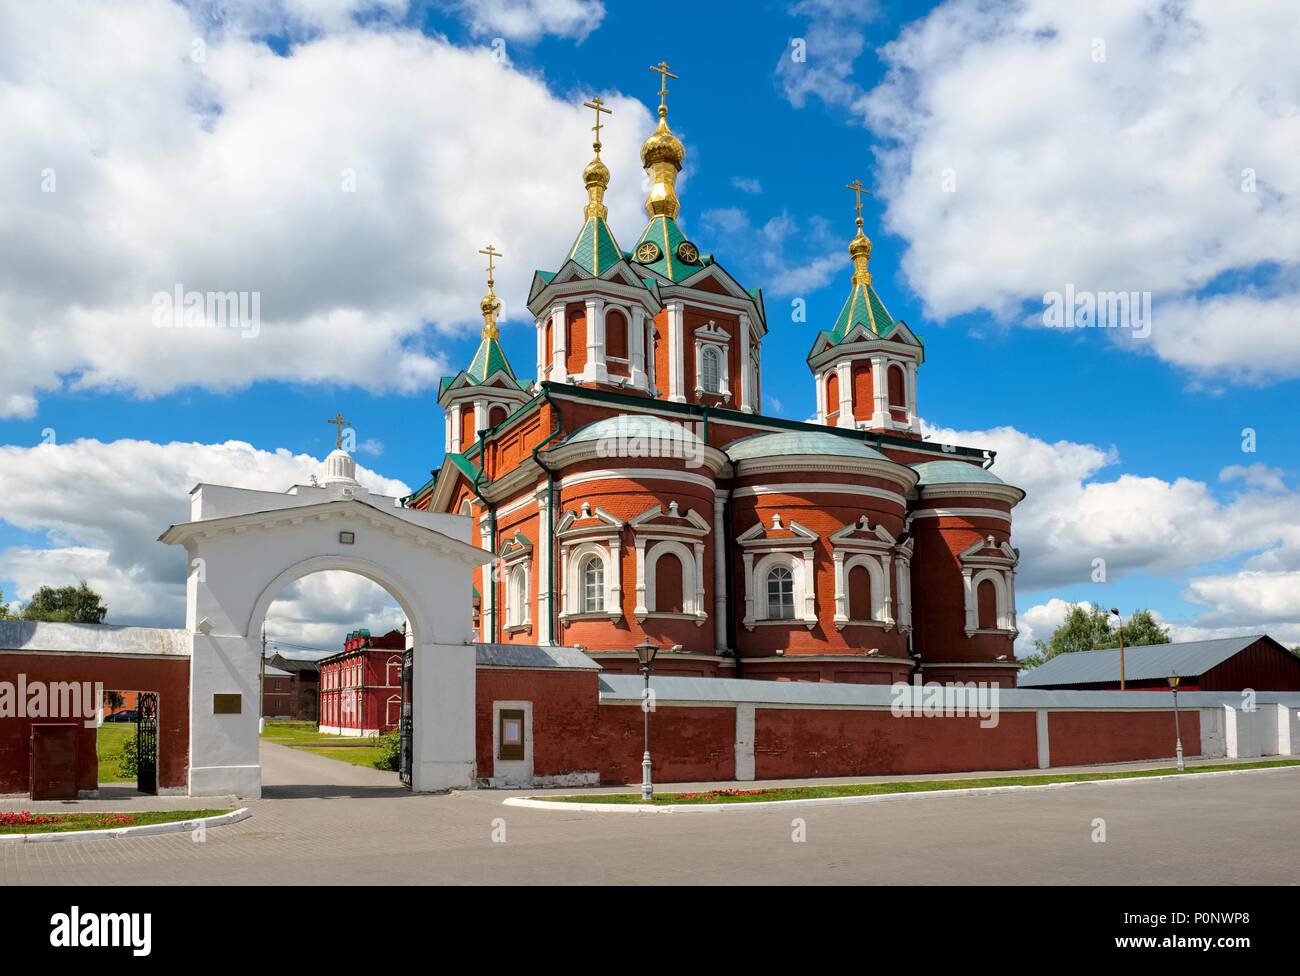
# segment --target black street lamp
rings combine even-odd
[[[1167,679],[1173,695],[1176,741],[1176,767],[1179,772],[1185,771],[1184,757],[1179,725],[1178,701],[1177,696],[1180,677],[1175,673],[1170,675]]]
[[[650,676],[655,658],[660,647],[647,639],[636,646],[635,650],[645,682],[645,692],[643,696],[642,706],[644,722],[644,751],[642,763],[642,802],[653,802],[652,767],[650,749],[649,715],[651,710],[650,693]]]

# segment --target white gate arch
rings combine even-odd
[[[169,527],[159,541],[184,546],[189,559],[186,626],[193,636],[191,667],[189,794],[260,796],[262,775],[258,756],[260,629],[271,604],[291,582],[319,571],[343,570],[369,578],[387,591],[406,613],[414,637],[412,787],[419,792],[471,786],[475,775],[475,648],[472,642],[471,569],[491,560],[491,553],[470,544],[469,518],[404,509],[396,498],[370,493],[355,480],[355,463],[341,448],[326,458],[324,483],[293,487],[283,494],[202,483],[192,491],[191,521]]]

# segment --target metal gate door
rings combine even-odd
[[[158,793],[157,772],[157,731],[158,693],[140,692],[138,696],[138,717],[136,744],[137,766],[137,789],[141,792],[153,794]]]
[[[412,787],[412,767],[413,711],[413,649],[407,649],[403,654],[401,677],[401,710],[399,724],[399,779],[408,790]]]

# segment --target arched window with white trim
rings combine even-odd
[[[582,562],[579,574],[580,590],[579,610],[583,613],[601,612],[605,610],[604,571],[603,561],[597,554],[591,554]]]
[[[511,627],[523,627],[529,622],[529,577],[526,565],[520,564],[511,568],[508,574],[506,584],[506,626]]]
[[[795,615],[794,586],[794,574],[789,567],[782,565],[771,567],[766,576],[765,619],[776,620],[793,620]]]
[[[722,369],[721,362],[721,351],[714,345],[705,345],[701,352],[701,388],[708,393],[719,393],[720,389]]]

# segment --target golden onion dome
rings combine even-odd
[[[608,187],[610,179],[610,170],[598,157],[592,159],[583,172],[584,185],[588,187],[595,185],[603,187]]]
[[[685,151],[682,143],[669,128],[666,121],[666,111],[661,108],[658,126],[649,138],[642,144],[641,155],[643,166],[648,167],[656,163],[667,162],[680,169],[684,159]]]

